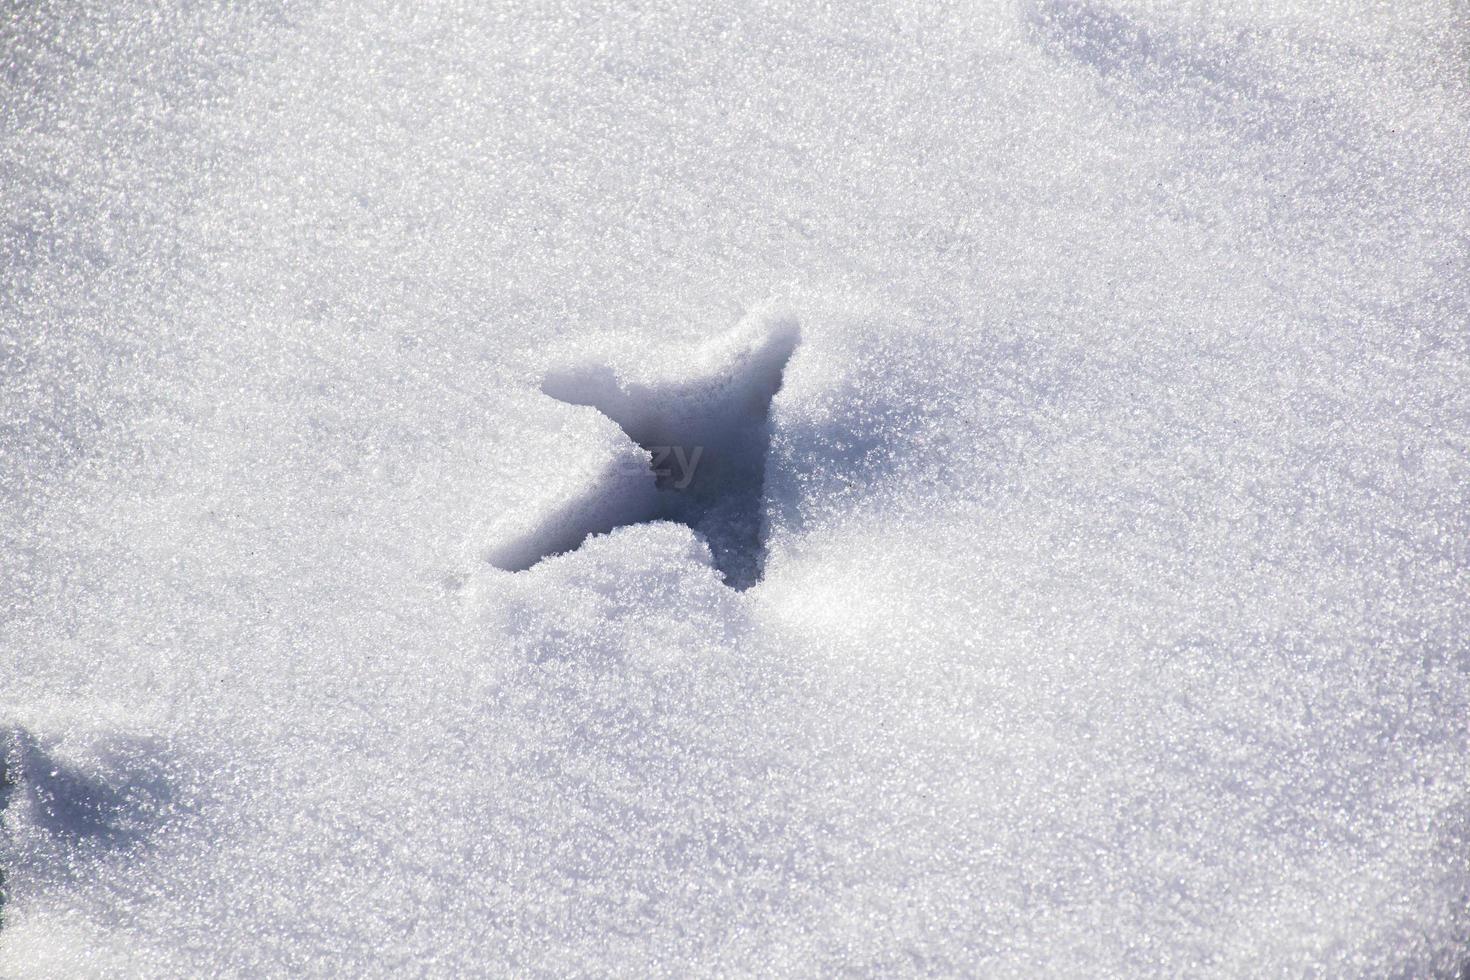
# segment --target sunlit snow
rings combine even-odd
[[[0,976],[791,975],[1455,977],[1470,965],[1470,19],[1460,3],[1012,0],[989,3],[229,3],[10,3],[0,29]]]

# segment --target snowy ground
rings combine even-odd
[[[913,974],[1451,976],[1470,955],[1470,17],[1463,3],[1116,2],[633,4],[39,2],[0,5],[0,804],[0,976]],[[764,580],[675,522],[633,523],[537,564],[584,533],[659,515],[635,439],[673,424],[726,438],[739,391],[758,392],[800,332],[767,418],[739,460],[765,465],[763,492],[733,493],[732,541],[763,527]]]

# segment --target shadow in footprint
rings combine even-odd
[[[11,760],[11,754],[4,742],[0,740],[0,817],[5,813],[18,778],[14,774],[14,765]],[[7,897],[7,880],[4,866],[0,864],[0,929],[3,929],[5,922],[5,909]]]
[[[686,524],[707,540],[715,566],[730,586],[741,591],[761,580],[764,561],[763,491],[770,438],[769,410],[800,336],[796,322],[783,316],[749,320],[690,359],[694,367],[684,376],[653,380],[629,379],[605,363],[581,363],[551,371],[543,381],[542,392],[563,402],[593,407],[617,424],[645,453],[635,472],[621,474],[632,481],[653,477],[654,494],[640,496],[614,484],[598,490],[599,496],[630,502],[613,515],[596,511],[596,523],[564,514],[552,515],[544,524],[549,529],[510,570],[522,570],[543,558],[578,546],[587,536],[621,526],[663,519]]]
[[[55,859],[67,864],[78,851],[98,853],[122,851],[144,842],[180,805],[176,775],[171,771],[167,746],[157,739],[109,734],[90,740],[76,752],[63,751],[59,742],[44,740],[22,726],[0,727],[0,812],[6,819],[0,835],[0,857],[15,859],[8,838],[20,833],[31,841],[25,846],[32,860],[56,867]],[[3,927],[8,887],[8,868],[0,867],[0,923]]]

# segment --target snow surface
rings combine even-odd
[[[1451,975],[1470,957],[1470,28],[1463,3],[1120,2],[629,4],[47,2],[7,4],[0,18],[0,759],[1,976],[518,974]],[[801,331],[770,412],[763,503],[765,580],[742,592],[725,585],[706,543],[678,522],[631,523],[515,572],[547,549],[546,520],[584,508],[567,526],[623,523],[615,500],[649,491],[639,448],[604,414],[547,396],[577,350],[610,366],[614,385],[718,386],[720,369],[689,354],[779,307]]]

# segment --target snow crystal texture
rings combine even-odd
[[[6,5],[0,36],[0,977],[529,975],[1456,976],[1470,965],[1470,21],[1462,2],[1009,0],[992,3],[552,3],[44,0]],[[740,476],[703,485],[694,511],[668,513],[648,456],[673,422],[738,458]],[[741,392],[770,398],[758,429],[741,424]],[[759,540],[759,557],[731,562],[734,540]]]

